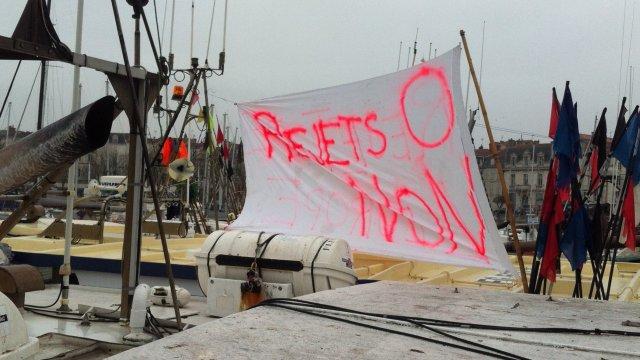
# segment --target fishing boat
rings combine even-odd
[[[600,356],[626,358],[640,355],[628,339],[638,338],[637,305],[640,300],[640,263],[625,262],[635,251],[635,226],[629,230],[629,197],[621,192],[614,216],[605,217],[600,211],[607,156],[632,169],[616,151],[603,155],[602,131],[595,130],[584,154],[576,152],[577,117],[568,82],[562,104],[553,96],[551,125],[556,142],[541,214],[525,214],[525,223],[517,223],[464,31],[460,31],[461,44],[417,63],[418,31],[407,55],[407,69],[400,69],[401,42],[397,72],[349,84],[236,104],[242,127],[231,132],[225,113],[220,122],[209,96],[211,81],[225,72],[228,2],[224,2],[221,49],[216,66],[208,56],[216,7],[213,3],[205,62],[194,56],[193,32],[196,2],[191,2],[190,66],[179,68],[173,55],[173,1],[169,51],[163,51],[156,9],[156,35],[146,1],[111,2],[123,64],[81,53],[84,1],[78,1],[75,50],[70,50],[56,33],[46,0],[28,0],[11,38],[0,34],[0,60],[39,61],[44,80],[48,61],[74,65],[73,112],[46,126],[41,121],[45,79],[41,85],[37,131],[5,143],[0,155],[0,200],[8,203],[0,227],[0,359],[97,358],[199,358],[238,357],[297,358],[305,357],[376,358],[423,356],[450,358],[485,356],[510,359]],[[508,226],[498,231],[479,170],[462,97],[460,60],[466,58],[488,134],[502,192]],[[102,173],[78,186],[79,161],[106,148],[115,118],[122,113],[130,121],[124,173]],[[80,66],[106,74],[106,95],[81,107],[79,76]],[[134,53],[130,64],[121,13],[133,13]],[[141,67],[141,32],[146,33],[156,68]],[[162,136],[151,140],[146,127],[156,119]],[[634,146],[626,129],[614,149]],[[627,129],[633,129],[638,115],[631,115]],[[593,214],[587,214],[586,201],[594,204]],[[631,169],[623,183],[632,187]],[[624,99],[619,116],[625,124]],[[586,230],[604,236],[587,238]]]

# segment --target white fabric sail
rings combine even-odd
[[[346,239],[354,250],[408,259],[466,266],[486,267],[511,272],[513,268],[498,235],[477,166],[461,98],[459,46],[430,61],[392,74],[353,83],[253,102],[239,104],[247,180],[247,195],[243,211],[230,228],[300,235],[322,235]]]

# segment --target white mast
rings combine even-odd
[[[71,311],[68,305],[69,291],[69,276],[71,272],[71,266],[70,264],[72,233],[74,200],[76,193],[77,160],[73,162],[68,171],[67,187],[68,193],[66,201],[65,240],[63,264],[60,269],[60,272],[63,276],[63,282],[61,304],[58,310],[63,311]],[[78,0],[77,15],[75,49],[75,53],[80,54],[81,52],[84,0]],[[76,65],[74,68],[74,73],[72,107],[72,111],[78,110],[80,106],[80,83],[79,85],[80,68]]]

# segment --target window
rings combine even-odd
[[[523,185],[527,185],[529,184],[528,179],[528,174],[524,173],[526,174],[523,174]]]
[[[543,175],[542,173],[538,173],[537,178],[537,183],[538,187],[542,187],[543,181]]]
[[[515,175],[513,172],[510,177],[510,185],[513,186],[515,185]]]
[[[526,153],[523,157],[523,161],[525,166],[528,166],[529,164],[529,155],[527,154]]]
[[[511,156],[511,165],[514,166],[515,166],[516,160],[516,155],[514,154],[512,155]]]

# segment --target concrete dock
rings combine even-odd
[[[434,343],[280,308],[261,307],[202,324],[183,332],[116,355],[114,359],[308,359],[422,359],[426,358],[449,359],[463,359],[482,358],[479,354]],[[306,295],[302,299],[362,311],[421,317],[452,321],[507,326],[536,327],[594,328],[640,332],[640,327],[623,325],[626,321],[640,322],[640,308],[637,304],[576,299],[557,299],[546,296],[518,294],[504,291],[491,291],[395,282],[378,282]],[[640,337],[604,335],[586,335],[438,327],[450,334],[532,359],[628,359],[640,357]],[[443,341],[454,341],[428,330],[385,320],[331,314],[338,317]]]

